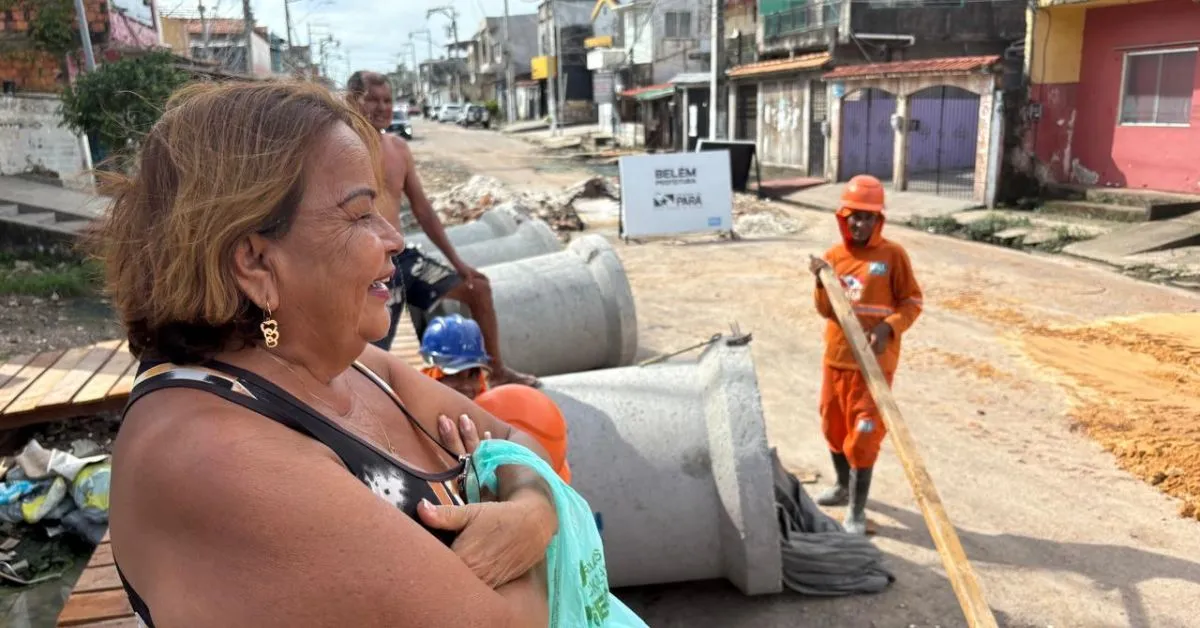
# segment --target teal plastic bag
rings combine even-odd
[[[481,442],[473,457],[475,473],[470,475],[467,488],[469,500],[474,503],[480,501],[480,485],[497,492],[497,469],[504,465],[522,465],[534,469],[548,484],[553,494],[559,525],[546,553],[550,628],[647,628],[647,624],[610,593],[602,543],[591,509],[587,502],[552,470],[548,464],[527,448],[509,441],[491,439]]]

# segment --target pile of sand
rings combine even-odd
[[[1070,417],[1091,437],[1114,455],[1121,467],[1182,501],[1181,516],[1200,519],[1200,313],[1158,314],[1102,320],[1083,325],[1051,325],[1032,322],[1025,312],[970,291],[941,300],[940,305],[991,322],[1013,334],[1025,354],[1070,391],[1074,402]]]
[[[1071,415],[1089,435],[1116,456],[1120,466],[1182,501],[1181,515],[1200,519],[1200,333],[1200,314],[1158,314],[1135,318],[1109,320],[1078,327],[1023,326],[1022,345],[1029,358],[1060,373],[1079,401]]]

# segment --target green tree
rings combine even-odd
[[[171,55],[163,52],[154,52],[134,57],[126,57],[114,62],[98,66],[96,70],[79,76],[73,85],[67,87],[62,94],[62,113],[65,125],[76,133],[82,133],[98,139],[105,147],[117,153],[135,149],[140,140],[160,117],[166,101],[173,92],[189,80],[189,76],[175,67]]]

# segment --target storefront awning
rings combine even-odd
[[[621,98],[631,98],[640,101],[649,101],[663,98],[673,96],[675,92],[675,86],[670,84],[660,84],[644,87],[632,88],[624,91],[620,95]]]
[[[824,79],[853,80],[862,80],[903,76],[967,74],[978,71],[989,71],[1000,62],[1000,56],[973,56],[927,59],[884,63],[841,66],[824,75]]]
[[[669,83],[680,86],[698,86],[709,85],[712,75],[707,72],[691,72],[689,73],[681,73],[672,78]]]
[[[825,52],[797,56],[793,58],[769,60],[741,65],[730,69],[726,74],[731,79],[742,79],[777,74],[817,70],[829,64],[832,58],[830,54]]]

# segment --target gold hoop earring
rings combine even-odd
[[[267,348],[273,348],[278,345],[280,336],[277,322],[272,316],[270,307],[266,306],[266,318],[260,324],[260,328],[265,344]]]

